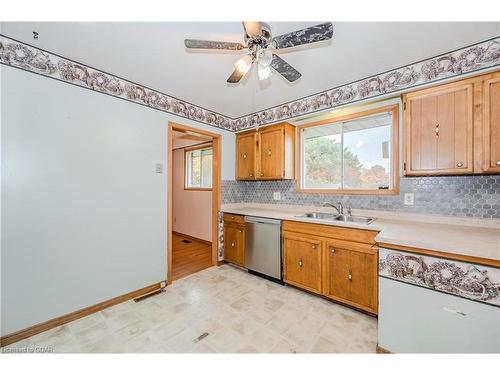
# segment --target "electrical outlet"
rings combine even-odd
[[[163,165],[161,163],[157,163],[155,166],[155,169],[156,173],[160,173],[159,174],[163,173]]]
[[[412,193],[405,193],[404,196],[404,204],[407,205],[414,205],[414,194]]]
[[[274,192],[273,195],[273,199],[276,200],[281,200],[281,193],[279,192]]]

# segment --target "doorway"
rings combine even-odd
[[[217,264],[218,258],[218,214],[220,207],[220,160],[220,149],[221,135],[179,124],[170,122],[168,126],[168,171],[167,234],[168,238],[167,249],[167,280],[169,284],[180,278]]]

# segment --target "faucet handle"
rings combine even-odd
[[[347,210],[347,214],[350,216],[352,216],[352,210],[350,205]]]

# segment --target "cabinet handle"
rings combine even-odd
[[[335,251],[335,249],[333,248],[331,248],[331,253],[334,253]]]
[[[271,156],[271,149],[268,149],[268,156]]]
[[[353,271],[349,270],[348,278],[351,282],[352,280],[352,272]]]
[[[312,245],[312,249],[316,249],[316,245]]]
[[[301,258],[299,261],[299,267],[302,267],[303,266],[303,262]]]
[[[497,160],[495,164],[498,166],[500,166],[500,160]]]
[[[246,159],[247,157],[247,155],[245,154],[243,154],[243,158]]]
[[[435,133],[436,137],[439,137],[439,123],[437,123],[435,129]]]
[[[261,176],[264,176],[264,173],[261,173]]]
[[[234,247],[235,245],[234,241],[233,243],[232,241],[231,246]]]
[[[251,172],[249,176],[252,177],[253,177],[253,174]]]
[[[239,230],[240,233],[242,233],[242,230]]]
[[[458,167],[462,167],[463,165],[463,163],[461,162],[457,162],[456,166]]]

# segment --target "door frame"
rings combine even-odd
[[[217,265],[218,261],[218,254],[219,234],[218,236],[219,213],[221,201],[220,191],[221,179],[221,135],[207,131],[173,122],[169,122],[167,132],[167,154],[168,160],[167,183],[167,194],[168,198],[167,203],[167,275],[166,279],[168,284],[172,284],[172,245],[173,211],[173,192],[172,188],[173,184],[173,130],[188,131],[206,135],[212,137],[213,143],[213,159],[212,182],[212,266]]]

